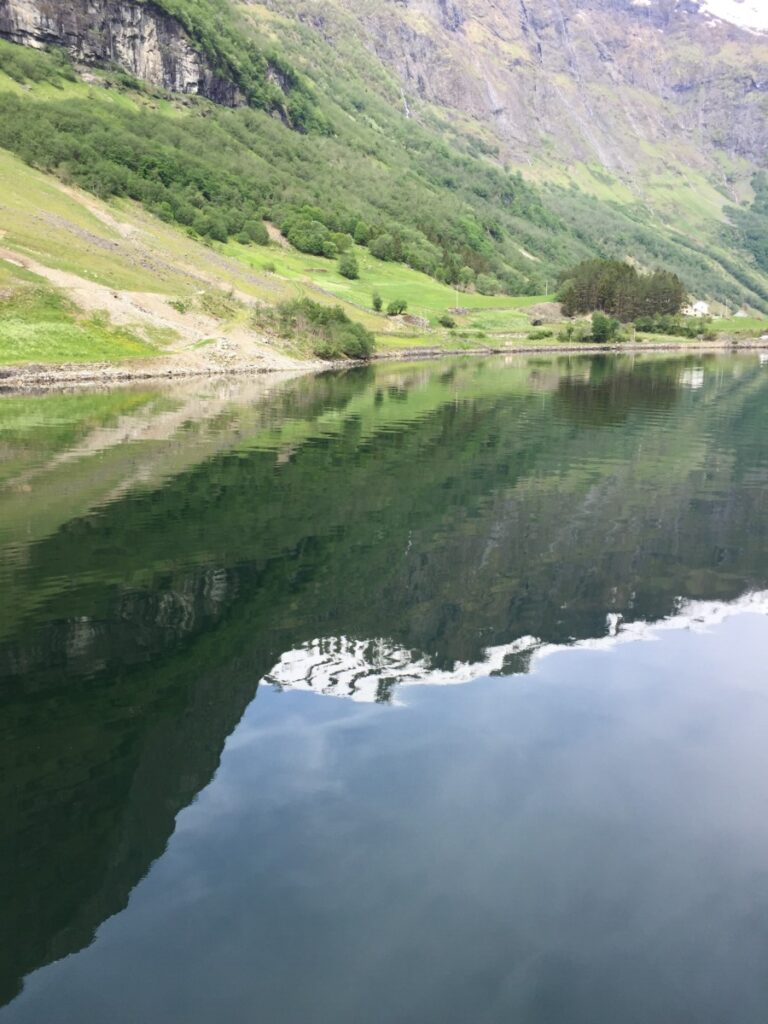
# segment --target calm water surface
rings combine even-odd
[[[219,381],[91,393],[0,398],[0,1024],[440,1024],[766,1024],[768,1003],[768,360],[744,357],[544,358],[394,365],[294,380]]]

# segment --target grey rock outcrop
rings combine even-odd
[[[494,134],[506,159],[523,163],[540,158],[584,163],[634,178],[652,163],[654,174],[679,160],[705,174],[718,173],[708,155],[716,150],[763,166],[768,158],[768,35],[752,34],[709,16],[697,0],[487,0],[381,0],[376,4],[360,4],[358,0],[324,0],[324,11],[339,7],[357,28],[361,42],[398,77],[408,103],[417,111],[419,100],[480,126],[484,135]],[[285,10],[303,4],[305,0],[271,0]]]
[[[0,0],[0,36],[12,42],[37,48],[53,45],[64,47],[76,61],[91,65],[113,64],[139,79],[178,93],[202,95],[222,105],[237,106],[245,103],[245,98],[235,83],[212,67],[207,57],[198,50],[179,22],[153,3],[134,0],[71,0],[67,4],[54,0]]]

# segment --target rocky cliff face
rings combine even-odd
[[[77,61],[87,64],[115,64],[141,80],[180,93],[203,95],[220,104],[236,107],[246,100],[235,84],[217,72],[196,48],[179,23],[155,5],[134,0],[70,0],[66,4],[55,0],[0,0],[0,36],[13,42],[38,48],[48,45],[63,46]]]
[[[648,156],[647,147],[676,146],[685,163],[698,160],[698,153],[715,148],[760,164],[768,157],[768,36],[761,37],[711,17],[699,0],[376,0],[269,0],[280,9],[306,8],[342,11],[348,25],[353,19],[366,46],[398,76],[411,109],[418,109],[419,100],[474,122],[482,134],[496,136],[506,157],[524,163],[538,160],[550,153],[562,159],[601,165],[611,171],[632,173]]]

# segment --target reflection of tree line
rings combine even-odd
[[[640,411],[664,411],[675,403],[679,394],[678,376],[680,371],[676,366],[674,375],[662,364],[649,364],[641,369],[654,372],[633,372],[631,367],[617,372],[611,368],[609,359],[597,356],[588,377],[567,376],[562,379],[555,394],[554,407],[582,425],[609,425],[624,423],[629,416]]]
[[[536,394],[447,402],[425,417],[362,442],[360,420],[351,417],[334,436],[314,436],[277,467],[272,451],[218,458],[174,479],[155,493],[134,495],[68,526],[30,551],[23,577],[32,587],[55,567],[77,585],[43,603],[0,651],[3,677],[2,862],[12,866],[0,896],[11,941],[3,941],[0,983],[7,999],[28,970],[87,943],[99,922],[119,909],[170,835],[175,815],[212,776],[222,746],[264,675],[285,652],[321,635],[386,636],[405,649],[423,652],[437,668],[481,658],[483,648],[529,633],[554,642],[601,632],[608,609],[636,618],[664,616],[677,595],[728,597],[766,580],[766,499],[743,483],[757,469],[740,437],[756,431],[765,395],[754,373],[727,384],[713,409],[724,432],[715,448],[701,449],[711,407],[675,405],[681,361],[640,368],[635,381],[608,361],[591,365],[600,405],[617,409],[596,419],[585,406],[582,364],[571,362],[552,401]],[[375,378],[351,376],[337,382],[344,401]],[[712,497],[699,501],[700,473],[714,474]],[[662,440],[666,458],[659,467],[654,454]],[[647,418],[654,401],[665,416]],[[322,384],[333,401],[333,377]],[[551,401],[568,416],[552,416]],[[399,387],[397,403],[410,401]]]

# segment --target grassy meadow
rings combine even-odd
[[[125,198],[103,201],[27,166],[16,157],[0,149],[0,211],[3,220],[0,247],[0,365],[115,362],[163,355],[166,341],[162,330],[150,331],[145,324],[114,326],[107,309],[79,309],[67,296],[69,283],[113,290],[119,295],[160,297],[163,304],[212,310],[223,334],[247,324],[249,304],[273,306],[300,297],[326,305],[338,305],[375,335],[378,352],[386,354],[421,348],[470,349],[487,346],[557,347],[557,325],[547,325],[548,338],[532,327],[529,312],[532,306],[552,300],[553,296],[489,296],[457,290],[403,264],[378,260],[364,247],[354,246],[360,277],[352,281],[339,274],[338,260],[306,255],[282,244],[244,245],[236,241],[206,243],[148,213],[139,205]],[[743,339],[757,337],[768,325],[768,318],[715,319],[713,328],[725,336]],[[392,300],[404,300],[414,321],[373,312],[372,294],[379,293],[385,307]],[[299,340],[274,342],[291,355],[307,355]],[[454,309],[455,330],[447,330],[438,323],[441,316]],[[202,336],[190,347],[199,347],[211,339]],[[651,342],[676,339],[637,338]]]

